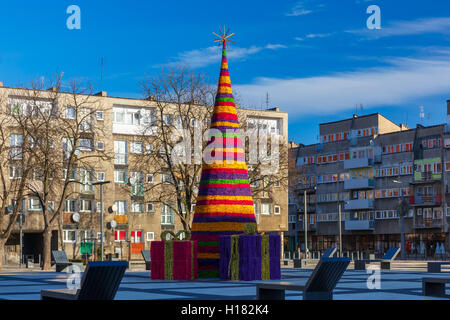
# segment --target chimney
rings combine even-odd
[[[95,94],[95,96],[107,97],[105,96],[107,96],[107,92],[105,91],[101,91]]]
[[[447,115],[450,115],[450,100],[447,100]]]
[[[266,110],[269,111],[279,112],[279,107],[273,107],[275,108],[270,108]]]
[[[58,92],[59,90],[59,88],[55,86],[51,87],[46,90],[49,91]]]

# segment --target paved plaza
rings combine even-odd
[[[149,271],[129,270],[124,276],[116,296],[116,300],[169,300],[173,299],[182,300],[254,300],[256,296],[255,281],[246,282],[211,280],[185,281],[161,281],[151,280]],[[367,280],[372,274],[365,271],[356,271],[352,269],[347,270],[334,291],[334,300],[442,300],[438,298],[422,296],[422,277],[450,277],[450,272],[434,273],[429,273],[423,268],[410,268],[405,267],[400,270],[380,271],[381,289],[368,289]],[[24,270],[19,272],[15,270],[4,270],[0,272],[0,300],[40,300],[40,289],[65,289],[69,274],[63,273]],[[313,269],[304,269],[282,268],[282,279],[305,283]],[[302,300],[302,293],[295,291],[286,291],[286,300]],[[450,294],[449,289],[446,294]]]

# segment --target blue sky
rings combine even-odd
[[[426,125],[445,122],[446,100],[450,98],[450,5],[447,1],[389,0],[369,1],[363,0],[243,1],[106,1],[58,0],[54,1],[0,1],[0,79],[7,86],[26,84],[33,78],[63,71],[66,79],[73,77],[88,79],[100,91],[100,57],[104,57],[104,74],[103,89],[113,96],[142,97],[138,79],[157,73],[164,66],[187,63],[196,71],[207,73],[212,84],[217,81],[221,50],[215,46],[213,33],[223,24],[236,33],[234,44],[228,50],[230,72],[233,87],[243,107],[265,108],[265,98],[268,91],[271,106],[279,106],[282,111],[289,112],[289,139],[306,144],[317,142],[318,124],[325,121],[334,121],[353,115],[356,105],[363,105],[362,115],[378,111],[398,123],[406,123],[413,128],[419,121],[419,107],[424,105],[425,117],[421,122]],[[67,7],[74,4],[81,8],[81,30],[70,30],[66,27]],[[366,28],[367,8],[371,5],[378,5],[381,10],[381,30],[370,30]]]

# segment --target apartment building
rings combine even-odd
[[[407,211],[404,216],[405,249],[406,254],[433,255],[437,244],[444,244],[447,251],[449,247],[449,232],[450,210],[447,206],[448,192],[448,170],[450,170],[448,123],[426,127],[418,124],[416,128],[409,128],[402,124],[396,124],[380,114],[376,113],[333,122],[320,124],[320,143],[312,145],[300,145],[290,150],[290,158],[296,160],[296,168],[291,167],[290,174],[297,179],[290,184],[288,250],[304,249],[305,225],[305,215],[307,220],[308,250],[323,250],[330,247],[339,247],[339,240],[341,235],[343,251],[370,251],[376,253],[385,252],[389,247],[400,246],[401,232],[400,211]],[[408,206],[401,206],[402,200]]]
[[[139,162],[145,153],[163,152],[160,146],[150,144],[142,138],[144,130],[147,136],[155,135],[158,128],[150,126],[158,116],[149,100],[110,97],[104,91],[94,95],[96,111],[91,116],[86,129],[96,128],[95,135],[91,132],[81,139],[78,148],[82,154],[100,152],[111,155],[109,159],[97,157],[92,160],[89,169],[78,168],[71,173],[70,179],[81,182],[73,186],[65,202],[63,215],[53,229],[52,238],[52,249],[64,248],[69,258],[80,259],[85,253],[90,256],[98,250],[101,238],[100,227],[100,187],[92,183],[109,181],[103,189],[105,219],[104,231],[105,254],[117,255],[123,259],[140,259],[140,250],[150,248],[151,240],[159,240],[161,232],[165,230],[177,231],[182,229],[181,221],[170,207],[160,202],[150,201],[152,195],[145,191],[148,185],[161,182],[170,183],[170,176],[163,173],[157,175],[149,173],[156,170],[147,170],[133,171],[131,164]],[[258,231],[281,234],[287,230],[288,204],[288,190],[279,185],[273,187],[267,192],[254,197]],[[32,256],[37,262],[42,254],[42,233],[44,225],[39,201],[31,195],[23,201],[24,219],[22,228],[23,234],[23,256]],[[238,108],[238,116],[246,122],[240,126],[261,127],[281,136],[283,141],[287,143],[288,129],[288,113],[280,112],[278,108],[266,110],[258,110]],[[9,108],[9,112],[15,112],[16,105],[26,108],[30,94],[28,89],[5,87],[1,85],[0,95],[8,100],[1,108]],[[18,262],[19,256],[20,228],[17,222],[6,247],[8,261]],[[66,99],[71,95],[61,92],[55,112],[62,112],[67,120],[75,117],[74,111]],[[62,136],[60,141],[55,143],[55,148],[61,148],[61,154],[74,147]],[[11,128],[10,145],[19,147],[23,139]],[[10,165],[10,179],[21,178],[20,168]],[[164,113],[162,121],[169,123],[174,123],[180,120],[174,115]],[[43,100],[47,99],[49,90],[39,90],[38,94]],[[50,200],[49,207],[55,206],[54,201]]]

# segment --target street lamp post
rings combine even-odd
[[[341,209],[341,205],[339,199],[339,176],[338,174],[337,181],[337,194],[338,210],[339,236],[339,256],[342,257],[342,228]]]
[[[399,212],[400,218],[401,238],[401,259],[404,260],[405,258],[405,243],[404,224],[404,219],[406,203],[405,202],[405,197],[402,193],[402,197],[399,200],[399,204],[398,206],[400,213]],[[403,182],[396,180],[391,181],[398,184],[402,184]]]
[[[104,211],[103,192],[103,188],[104,184],[107,184],[111,182],[112,181],[101,181],[93,183],[93,185],[100,185],[100,193],[101,213],[101,224],[100,228],[101,238],[101,261],[104,261]]]
[[[308,257],[308,253],[307,236],[307,224],[308,226],[307,219],[307,193],[305,189],[304,194],[304,222],[305,246],[305,259],[309,258]]]

